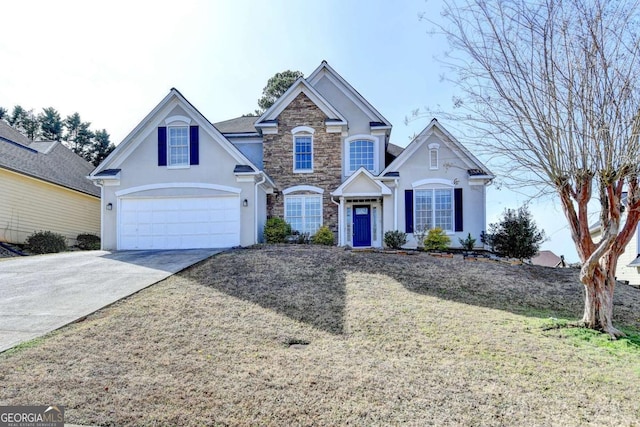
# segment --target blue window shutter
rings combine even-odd
[[[405,233],[413,233],[414,229],[413,218],[413,190],[405,190]]]
[[[199,165],[199,126],[190,126],[190,165]]]
[[[454,215],[455,225],[454,227],[456,232],[464,231],[463,224],[463,197],[462,199],[463,192],[462,188],[455,188],[454,191],[454,204],[455,210]]]
[[[158,166],[167,166],[167,127],[158,127]]]

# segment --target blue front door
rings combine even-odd
[[[353,243],[354,247],[371,246],[371,219],[370,206],[366,205],[360,205],[358,206],[354,206],[353,211]]]

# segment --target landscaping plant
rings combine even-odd
[[[292,232],[291,227],[283,218],[274,217],[267,219],[264,229],[264,237],[266,243],[285,243],[287,238]]]
[[[25,243],[30,252],[37,254],[54,253],[62,252],[67,250],[67,246],[66,239],[63,235],[51,232],[52,231],[38,231],[27,237]]]
[[[427,236],[424,241],[424,249],[428,251],[446,250],[449,246],[451,242],[450,238],[445,234],[444,230],[439,227],[435,227],[428,232]]]
[[[469,251],[473,251],[476,240],[477,239],[472,238],[471,234],[469,232],[468,235],[465,239],[458,238],[461,245],[465,250]]]
[[[398,230],[390,231],[385,232],[384,237],[384,242],[387,247],[394,249],[400,249],[407,241],[407,234]]]
[[[332,231],[326,226],[321,226],[318,230],[311,238],[311,242],[314,244],[325,245],[330,246],[334,244],[334,235]]]

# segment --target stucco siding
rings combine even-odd
[[[247,199],[247,206],[241,206],[240,244],[244,246],[255,243],[255,185],[250,176],[240,183],[233,171],[238,162],[222,145],[221,137],[214,137],[203,126],[199,126],[199,164],[181,168],[174,168],[158,165],[157,127],[164,126],[164,118],[175,115],[189,116],[182,108],[176,107],[168,113],[160,115],[152,122],[147,125],[148,129],[141,133],[143,139],[137,145],[121,162],[117,167],[121,169],[119,185],[114,186],[108,185],[104,187],[104,204],[112,203],[113,209],[109,211],[105,210],[103,218],[103,249],[117,249],[118,194],[116,193],[143,186],[154,185],[160,188],[153,191],[159,197],[179,194],[193,196],[214,196],[214,192],[198,189],[190,184],[213,184],[240,190],[238,203],[242,204],[243,200]],[[179,187],[182,182],[186,187]],[[167,189],[161,189],[164,184]]]
[[[409,159],[401,166],[398,193],[398,229],[402,231],[406,229],[405,203],[404,198],[405,190],[413,189],[412,184],[418,181],[428,179],[443,179],[449,182],[453,186],[444,186],[437,184],[429,185],[434,188],[441,186],[445,188],[462,188],[463,214],[463,231],[448,234],[450,235],[452,247],[460,247],[459,238],[465,239],[470,232],[476,243],[480,247],[480,234],[486,228],[485,207],[486,189],[484,185],[469,185],[468,166],[441,140],[435,135],[431,135]],[[439,153],[439,169],[432,170],[429,166],[429,151],[428,144],[436,143],[440,144]],[[408,246],[415,246],[416,242],[412,233],[408,237]]]
[[[100,234],[100,199],[95,197],[0,168],[0,237],[0,241],[15,243],[24,243],[25,239],[35,231],[50,231],[64,235],[67,239],[69,244],[75,244],[77,235],[83,233]]]

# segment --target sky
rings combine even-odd
[[[37,113],[46,107],[55,107],[63,117],[76,112],[96,130],[105,128],[116,145],[175,87],[213,123],[257,110],[257,101],[268,79],[276,73],[288,69],[301,71],[308,76],[324,59],[393,124],[391,142],[404,147],[433,117],[425,115],[405,125],[405,118],[420,107],[449,111],[456,88],[442,78],[445,71],[437,60],[447,49],[446,40],[431,34],[430,25],[419,19],[419,14],[439,20],[441,7],[438,0],[363,1],[335,0],[316,2],[274,0],[264,1],[229,0],[129,1],[42,1],[22,0],[3,4],[3,35],[0,39],[0,106],[10,110],[18,104]],[[539,228],[543,228],[549,238],[542,246],[575,263],[578,259],[558,199],[531,200],[530,209]],[[490,186],[487,197],[487,221],[497,222],[505,208],[518,208],[531,197],[499,186]],[[464,144],[464,135],[457,134],[455,124],[440,120],[442,124]],[[492,162],[478,155],[491,170]]]

